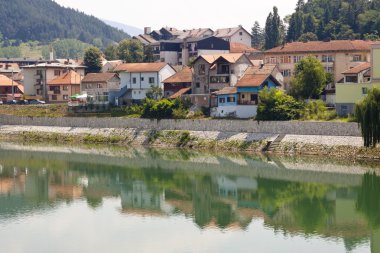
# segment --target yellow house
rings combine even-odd
[[[356,67],[349,69],[342,73],[344,76],[343,83],[336,83],[336,108],[338,115],[342,116],[346,116],[354,113],[355,104],[368,94],[369,89],[377,88],[380,89],[380,45],[372,45],[372,52],[371,63],[364,63]]]

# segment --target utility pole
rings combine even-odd
[[[14,70],[12,67],[12,78],[11,76],[12,84],[12,96],[13,100],[15,100],[14,91]]]

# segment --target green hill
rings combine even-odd
[[[94,44],[101,44],[106,45],[113,41],[118,42],[123,39],[131,37],[127,33],[112,27],[106,24],[97,18],[72,9],[63,7],[51,0],[0,0],[0,30],[5,40],[13,40],[21,42],[32,41],[39,41],[45,43],[58,39],[77,39],[84,42]]]

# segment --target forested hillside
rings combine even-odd
[[[50,42],[56,39],[65,39],[63,38],[77,39],[83,42],[94,44],[102,44],[106,46],[113,41],[118,42],[123,39],[129,37],[129,35],[119,30],[108,25],[96,18],[77,11],[73,9],[62,7],[51,0],[0,0],[0,32],[3,36],[3,40],[7,41],[11,40],[21,42],[31,41]]]
[[[287,41],[296,41],[303,37],[307,34],[306,38],[315,38],[322,40],[329,38],[334,39],[378,39],[380,30],[380,0],[310,0],[306,2],[303,0],[299,0],[295,11],[288,20],[289,24],[288,32],[286,38]]]

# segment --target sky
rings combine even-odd
[[[267,16],[274,6],[278,7],[281,17],[292,13],[295,8],[297,0],[191,0],[187,1],[181,0],[163,0],[159,1],[145,0],[55,0],[58,4],[76,9],[87,14],[93,15],[99,18],[114,21],[133,26],[143,29],[143,27],[152,27],[152,29],[158,29],[165,26],[175,27],[179,29],[188,29],[209,27],[213,29],[217,28],[234,27],[241,25],[248,30],[252,27],[255,21],[258,20],[263,28]]]

